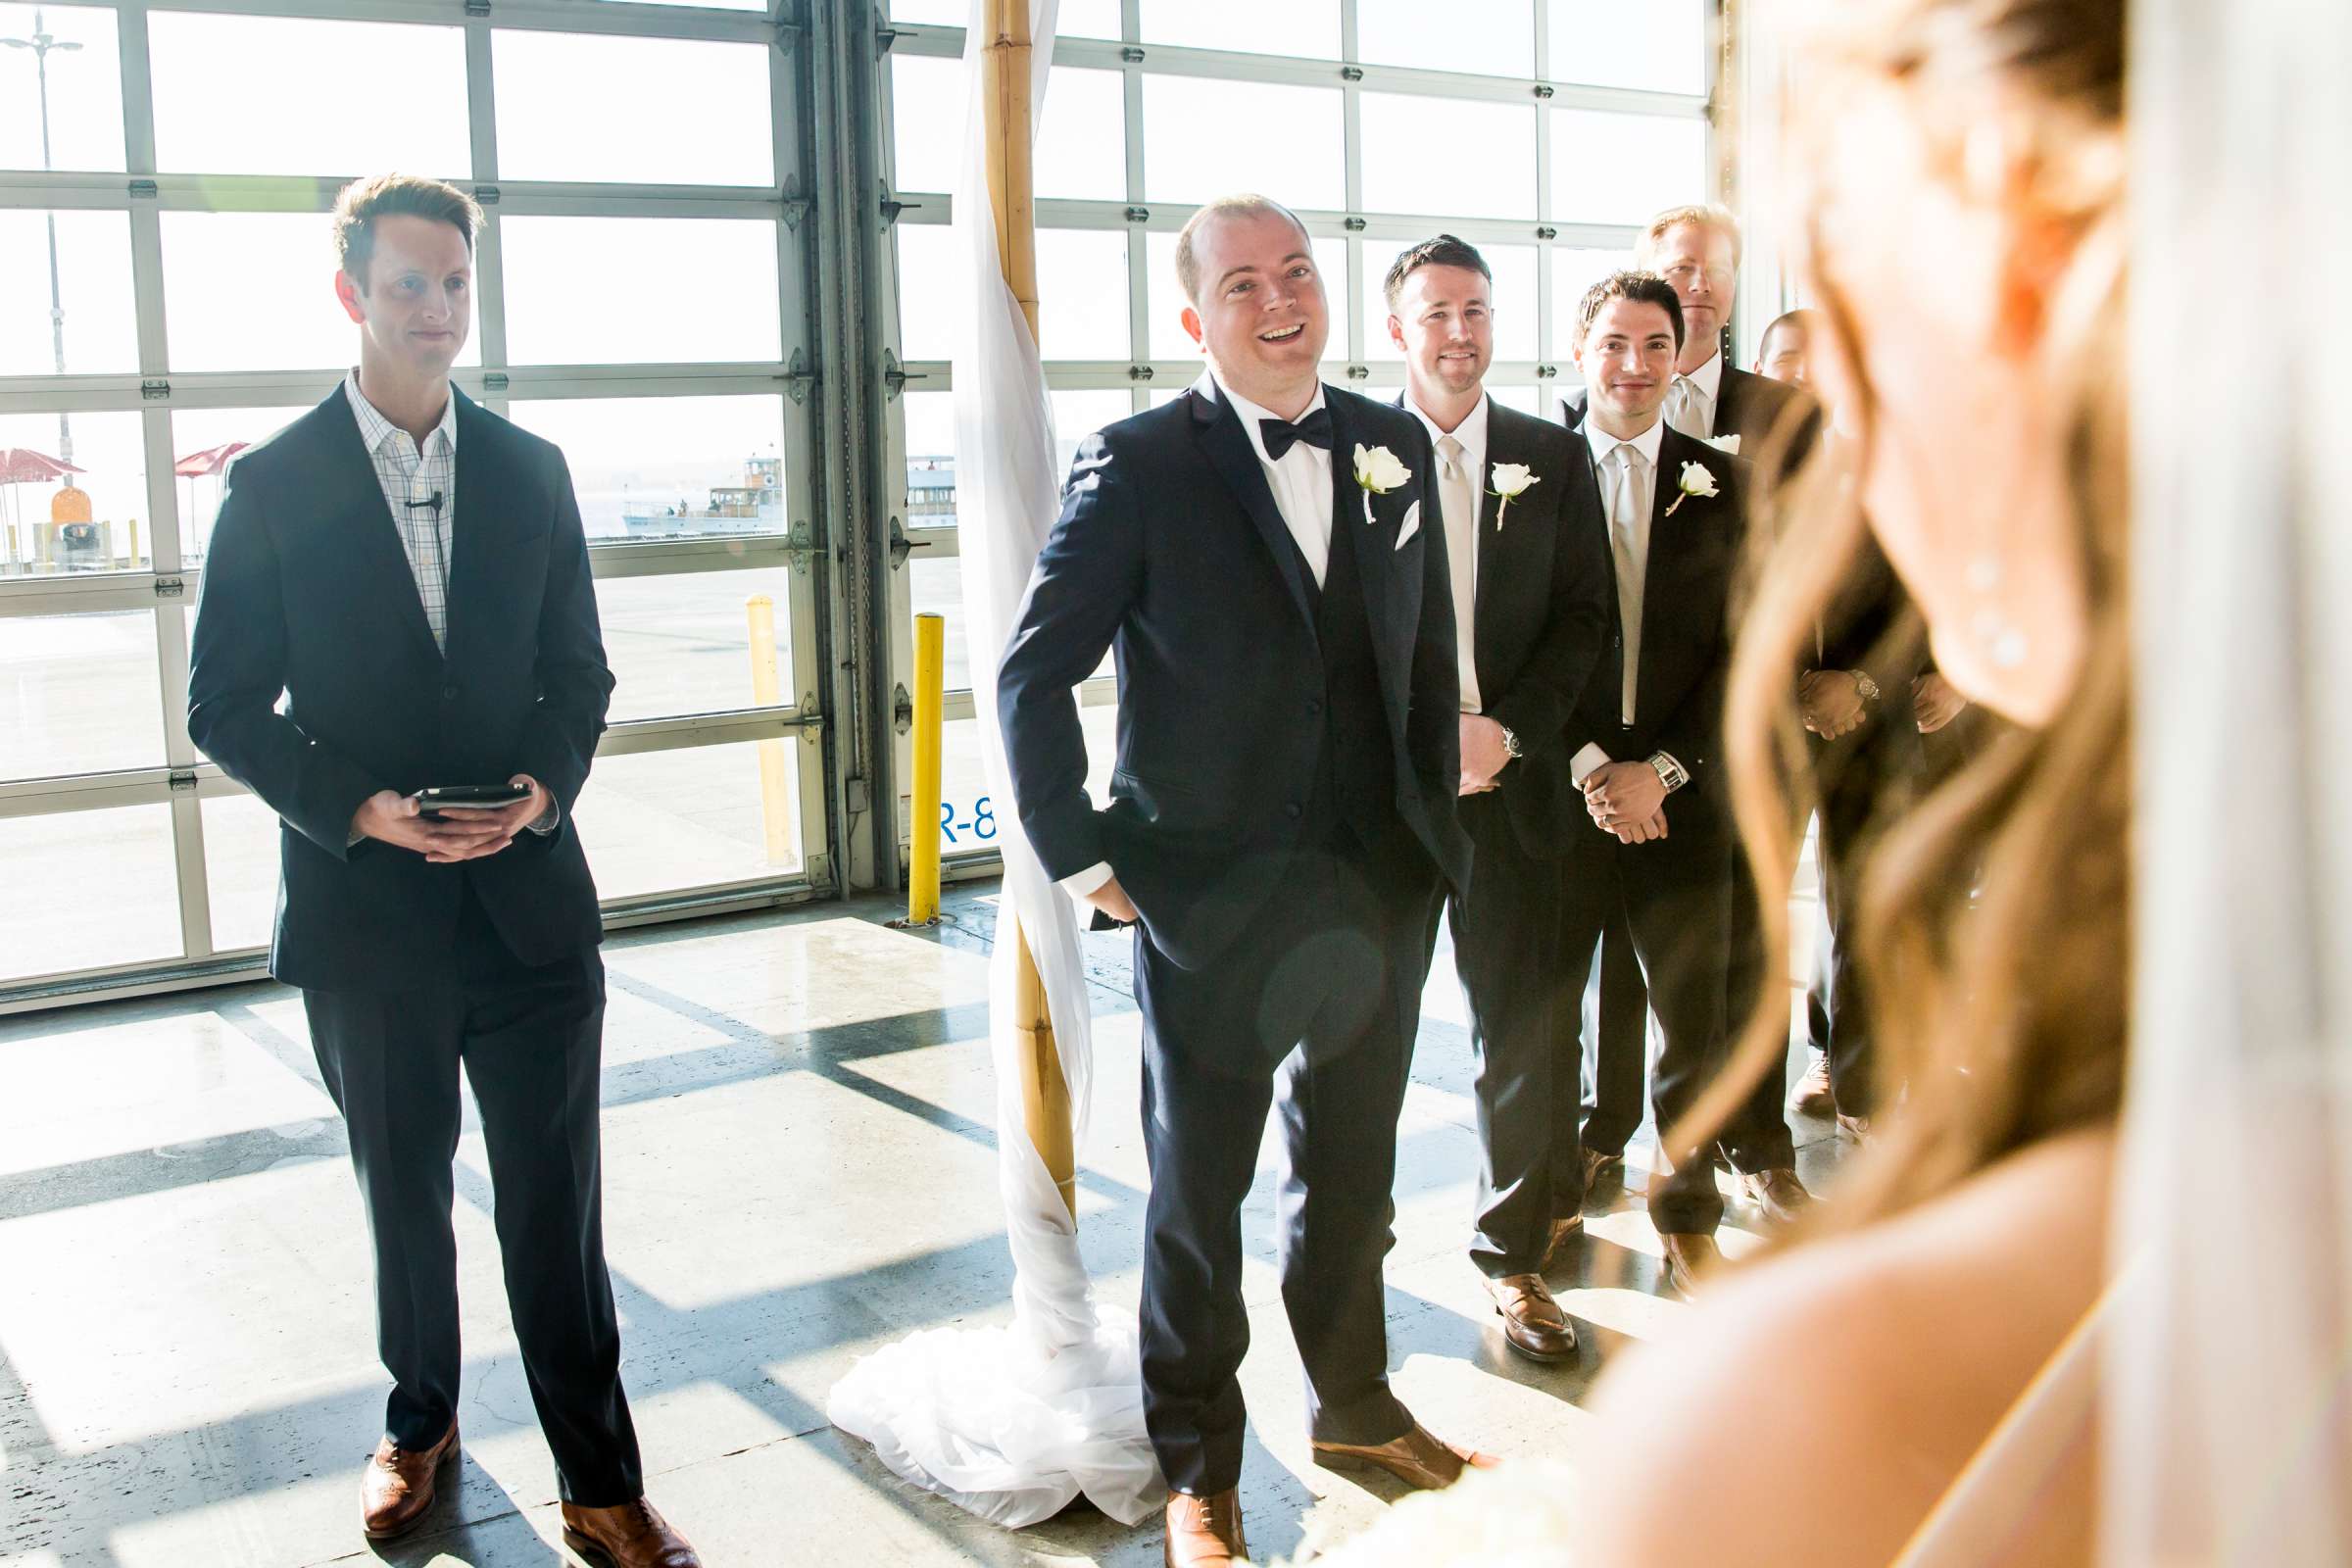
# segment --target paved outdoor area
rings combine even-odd
[[[341,1128],[318,1085],[294,994],[261,985],[0,1021],[0,1560],[41,1568],[249,1568],[343,1562],[506,1565],[560,1563],[552,1468],[533,1421],[499,1285],[484,1151],[471,1130],[460,1151],[459,1218],[467,1356],[459,1481],[418,1537],[371,1554],[356,1528],[357,1472],[381,1417],[366,1248]],[[1080,1511],[1018,1534],[988,1527],[895,1479],[823,1418],[827,1390],[856,1357],[920,1327],[1004,1320],[1010,1273],[998,1211],[984,996],[993,888],[956,891],[940,932],[897,933],[874,903],[630,932],[608,946],[612,1001],[604,1088],[608,1235],[624,1324],[627,1379],[657,1498],[714,1563],[1153,1564],[1159,1536]],[[1608,1358],[1686,1308],[1658,1294],[1655,1236],[1623,1192],[1598,1194],[1585,1254],[1555,1279],[1587,1334],[1579,1364],[1543,1370],[1507,1355],[1463,1250],[1476,1147],[1460,999],[1441,952],[1403,1121],[1390,1304],[1393,1366],[1402,1395],[1435,1429],[1513,1456],[1558,1451],[1574,1437],[1582,1393]],[[1246,1217],[1253,1344],[1243,1373],[1254,1426],[1244,1488],[1252,1543],[1263,1555],[1298,1554],[1361,1527],[1395,1493],[1310,1464],[1298,1375],[1272,1269],[1271,1150]],[[1093,1140],[1081,1151],[1082,1244],[1107,1302],[1133,1308],[1145,1180],[1137,1122],[1137,1034],[1120,937],[1089,937],[1101,1076]],[[1809,1178],[1837,1158],[1828,1127],[1799,1124]],[[1753,1212],[1734,1203],[1728,1248],[1752,1245]]]

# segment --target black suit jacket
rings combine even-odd
[[[605,660],[582,525],[563,454],[459,394],[455,507],[445,658],[433,643],[412,572],[345,393],[340,387],[315,410],[242,456],[231,469],[206,560],[191,657],[189,729],[195,745],[280,815],[282,883],[270,971],[288,984],[326,991],[403,989],[449,964],[464,885],[469,881],[509,947],[527,964],[549,963],[602,936],[596,894],[572,820],[614,684]],[[537,778],[563,808],[553,834],[522,834],[498,857],[441,866],[378,840],[347,845],[353,813],[375,791],[502,782],[517,772]]]
[[[1613,622],[1614,581],[1603,512],[1597,510],[1597,495],[1578,496],[1593,484],[1592,466],[1579,439],[1558,425],[1489,400],[1486,473],[1476,477],[1482,500],[1478,529],[1473,657],[1483,712],[1513,732],[1524,752],[1499,774],[1497,797],[1526,854],[1555,858],[1587,812],[1569,775],[1568,718],[1603,655]],[[1498,464],[1525,464],[1537,481],[1504,509],[1490,476]]]
[[[1241,420],[1207,376],[1177,401],[1103,428],[1079,445],[1055,525],[1041,553],[999,672],[998,698],[1019,817],[1049,875],[1058,880],[1107,860],[1159,951],[1185,969],[1206,964],[1276,889],[1298,844],[1320,744],[1324,680],[1301,563]],[[1407,412],[1326,385],[1333,425],[1334,529],[1352,529],[1386,716],[1397,817],[1437,870],[1458,885],[1467,880],[1468,850],[1454,811],[1458,773],[1458,670],[1434,461],[1423,424]],[[1114,650],[1118,676],[1117,757],[1107,808],[1098,809],[1086,792],[1087,759],[1072,688],[1095,670],[1106,647]],[[1355,445],[1386,446],[1410,471],[1404,486],[1375,497],[1354,484],[1351,457]]]
[[[1746,524],[1745,509],[1749,470],[1745,462],[1667,427],[1662,436],[1656,472],[1642,601],[1640,665],[1634,725],[1622,724],[1622,626],[1614,590],[1609,604],[1612,642],[1576,707],[1566,730],[1570,754],[1594,743],[1615,761],[1643,761],[1661,750],[1670,753],[1687,770],[1690,782],[1666,799],[1669,838],[1686,837],[1690,826],[1728,833],[1732,815],[1720,760],[1722,713],[1733,633],[1728,604]],[[1606,511],[1589,444],[1581,438],[1575,443],[1591,481],[1577,493],[1591,513],[1589,524],[1606,531]],[[1678,486],[1686,463],[1699,464],[1712,475],[1719,493],[1713,497],[1683,496]]]

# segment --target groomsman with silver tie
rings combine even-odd
[[[1510,1348],[1538,1362],[1574,1360],[1578,1339],[1542,1275],[1559,1244],[1582,1229],[1583,1166],[1575,1148],[1579,1104],[1575,1064],[1558,1071],[1550,1021],[1560,856],[1573,834],[1592,832],[1567,769],[1566,722],[1601,656],[1608,631],[1611,579],[1604,532],[1592,523],[1592,470],[1563,427],[1494,402],[1482,384],[1493,351],[1492,272],[1474,247],[1443,234],[1402,252],[1387,274],[1388,331],[1407,361],[1403,404],[1428,427],[1437,459],[1460,670],[1461,817],[1474,849],[1470,890],[1449,900],[1457,968],[1467,998],[1478,1066],[1476,1098],[1483,1152],[1472,1260],[1484,1275]]]

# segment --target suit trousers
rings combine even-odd
[[[1769,996],[1781,1021],[1781,1047],[1722,1129],[1719,1150],[1734,1169],[1747,1173],[1794,1167],[1794,1145],[1785,1108],[1788,1092],[1788,999],[1787,978],[1768,974],[1757,884],[1745,851],[1736,846],[1732,854],[1731,925],[1726,1025],[1728,1040],[1738,1042]],[[1782,887],[1777,894],[1786,903],[1789,890]]]
[[[1557,1051],[1551,1014],[1556,991],[1551,975],[1558,945],[1558,864],[1525,852],[1498,793],[1466,797],[1458,807],[1475,848],[1469,894],[1449,897],[1457,972],[1468,1004],[1476,1067],[1474,1093],[1483,1149],[1471,1259],[1490,1279],[1540,1271],[1553,1221],[1582,1211],[1583,1179],[1577,1056]]]
[[[506,1290],[529,1391],[555,1460],[564,1499],[590,1508],[627,1502],[643,1493],[639,1448],[619,1377],[619,1334],[602,1240],[599,1098],[605,973],[594,946],[546,966],[526,966],[507,949],[469,886],[460,907],[454,971],[401,991],[303,993],[315,1051],[328,1092],[343,1115],[374,1252],[379,1354],[393,1380],[384,1432],[403,1447],[421,1448],[441,1439],[456,1413],[462,1368],[452,1169],[462,1124],[460,1069],[474,1093],[489,1161]]]
[[[1140,1326],[1146,1427],[1170,1487],[1202,1495],[1239,1484],[1246,1413],[1237,1374],[1250,1339],[1243,1285],[1241,1208],[1253,1182],[1269,1106],[1278,1110],[1286,1161],[1276,1200],[1278,1262],[1285,1307],[1304,1368],[1311,1436],[1350,1444],[1383,1444],[1406,1433],[1411,1420],[1388,1388],[1384,1258],[1393,1244],[1395,1150],[1426,963],[1432,875],[1372,876],[1356,855],[1300,850],[1284,877],[1285,894],[1259,912],[1212,965],[1181,970],[1137,933],[1137,996],[1144,1014],[1143,1121],[1150,1172]]]
[[[1604,931],[1618,918],[1624,920],[1660,1026],[1661,1042],[1652,1076],[1652,1107],[1661,1136],[1681,1118],[1724,1062],[1730,887],[1728,837],[1722,827],[1694,820],[1687,828],[1669,808],[1670,837],[1650,844],[1625,845],[1593,828],[1579,832],[1560,865],[1559,1011],[1580,1017],[1572,1003],[1583,994]],[[1660,1233],[1712,1233],[1724,1209],[1709,1158],[1692,1156],[1675,1162],[1649,1186],[1648,1210]]]
[[[1590,1025],[1593,1042],[1581,1147],[1619,1156],[1642,1120],[1650,1043],[1650,1004],[1631,933],[1620,909],[1612,914],[1602,935]],[[1575,1061],[1581,1054],[1580,1017],[1554,1018],[1554,1031],[1563,1058]]]

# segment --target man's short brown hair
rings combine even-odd
[[[1267,197],[1250,192],[1219,197],[1195,211],[1179,234],[1174,258],[1179,283],[1189,304],[1199,305],[1200,269],[1195,247],[1197,232],[1211,220],[1224,217],[1281,216],[1298,228],[1303,241],[1308,238],[1304,223],[1289,208]],[[1311,241],[1306,248],[1311,255]]]
[[[462,232],[470,253],[483,220],[483,211],[472,197],[449,183],[420,176],[392,173],[353,181],[339,192],[332,214],[334,237],[339,267],[365,292],[368,286],[368,270],[373,249],[375,220],[388,216],[414,216],[452,224]]]
[[[1674,288],[1657,274],[1623,270],[1606,276],[1590,287],[1579,304],[1575,344],[1581,349],[1598,314],[1612,298],[1657,305],[1664,310],[1670,320],[1678,354],[1686,334],[1680,300]]]
[[[1652,217],[1636,245],[1636,265],[1642,270],[1653,271],[1657,249],[1669,229],[1689,224],[1715,230],[1725,235],[1730,241],[1735,270],[1740,266],[1743,247],[1739,220],[1729,209],[1718,204],[1690,204],[1666,209]]]
[[[1475,270],[1487,278],[1491,286],[1493,279],[1492,270],[1475,247],[1451,234],[1442,233],[1416,244],[1397,256],[1386,274],[1385,295],[1390,312],[1394,315],[1402,285],[1414,271],[1428,266],[1444,266]]]

